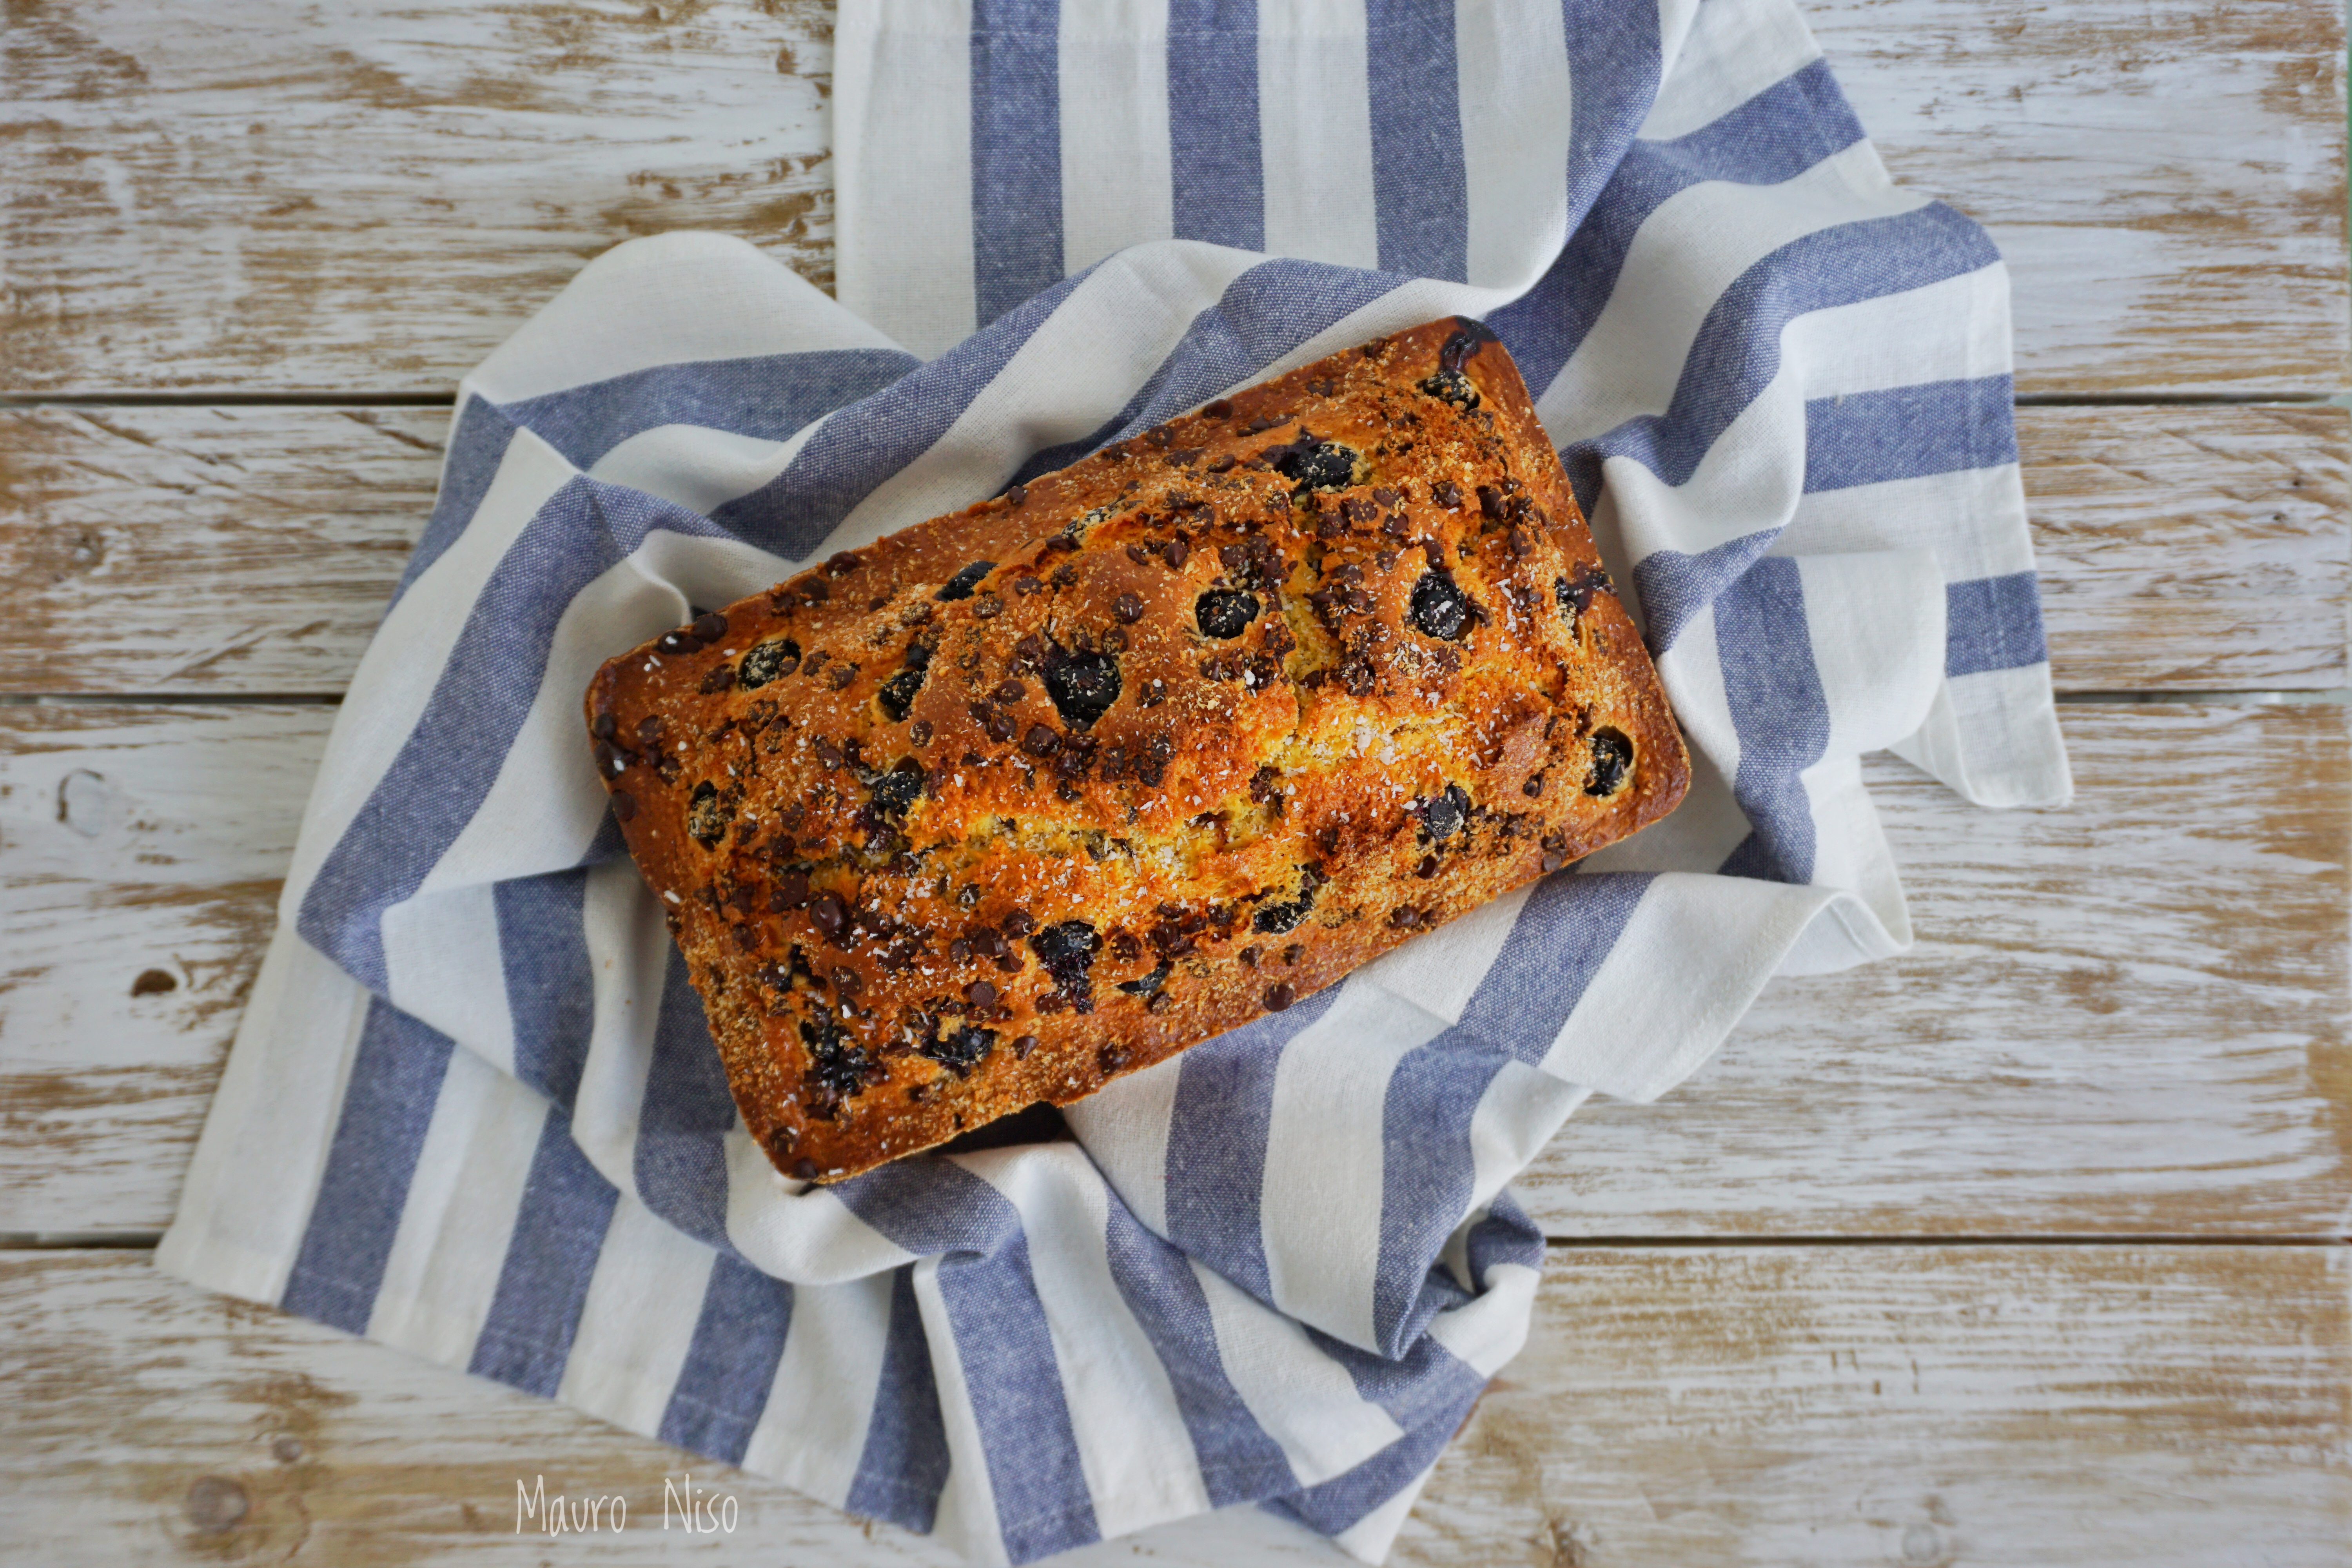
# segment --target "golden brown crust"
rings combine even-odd
[[[785,1173],[833,1181],[1042,1100],[1060,1103],[1329,984],[1381,952],[1663,817],[1685,792],[1688,763],[1653,666],[1613,590],[1514,365],[1483,326],[1450,318],[1333,356],[1183,416],[981,505],[899,531],[608,662],[586,695],[592,737],[630,850],[667,910],[748,1127]]]

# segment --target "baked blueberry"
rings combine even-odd
[[[1442,369],[1419,383],[1419,388],[1423,393],[1467,412],[1479,407],[1480,398],[1475,386],[1458,369]]]
[[[1584,784],[1584,791],[1589,796],[1604,797],[1614,795],[1621,788],[1632,768],[1634,753],[1632,741],[1621,731],[1612,728],[1602,728],[1591,737],[1591,765]]]
[[[1202,594],[1196,601],[1195,613],[1196,622],[1202,635],[1213,638],[1228,639],[1240,637],[1261,612],[1261,603],[1255,595],[1239,589],[1211,589]]]
[[[689,835],[707,848],[715,847],[725,832],[728,815],[719,800],[716,786],[708,780],[696,785],[689,798],[687,825]]]
[[[1359,454],[1337,442],[1304,441],[1291,445],[1275,463],[1276,468],[1301,490],[1335,489],[1352,483]]]
[[[966,1077],[992,1050],[997,1039],[996,1032],[966,1025],[944,1036],[935,1034],[916,1046],[919,1053],[940,1063],[960,1079]]]
[[[959,570],[934,595],[940,601],[956,601],[971,597],[979,583],[996,566],[992,562],[976,561]]]
[[[1049,644],[1042,662],[1041,675],[1049,697],[1066,724],[1076,729],[1088,728],[1112,706],[1121,691],[1121,679],[1117,658],[1103,652],[1073,652],[1058,643]]]
[[[1444,790],[1423,805],[1420,808],[1423,823],[1433,838],[1442,843],[1460,831],[1471,808],[1470,797],[1458,785],[1449,784]]]
[[[874,805],[877,811],[893,815],[903,814],[921,795],[927,775],[921,764],[912,758],[904,758],[888,771],[876,775],[869,786]]]
[[[1444,640],[1458,640],[1470,621],[1470,600],[1468,595],[1444,571],[1432,571],[1422,575],[1411,594],[1410,613],[1414,626],[1427,636]]]
[[[753,646],[742,658],[738,668],[738,683],[743,689],[753,689],[793,673],[800,665],[801,650],[797,642],[786,637],[766,639]]]

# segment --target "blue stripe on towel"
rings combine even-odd
[[[723,1064],[710,1037],[701,999],[691,984],[684,956],[673,947],[668,954],[634,1152],[634,1178],[641,1200],[666,1221],[713,1247],[728,1248],[725,1219],[728,1190],[724,1139],[736,1124],[737,1114]]]
[[[1813,493],[1882,482],[2002,466],[2019,461],[2013,426],[2011,377],[2003,374],[1969,380],[1946,381],[1811,400],[1806,405],[1804,491]]]
[[[794,1301],[793,1287],[767,1276],[723,1252],[714,1258],[690,1344],[657,1431],[660,1439],[740,1466],[768,1401],[790,1330]]]
[[[1063,279],[1064,231],[1059,112],[1058,0],[971,0],[970,129],[975,321],[983,327]]]
[[[511,1017],[515,1076],[567,1111],[572,1107],[584,1067],[593,1023],[595,991],[583,926],[587,869],[576,868],[498,882],[493,888],[504,987]]]
[[[1280,1013],[1268,1014],[1218,1038],[1192,1047],[1181,1057],[1167,1146],[1164,1202],[1167,1233],[1171,1241],[1263,1301],[1274,1300],[1258,1215],[1271,1123],[1272,1087],[1285,1045],[1328,1012],[1342,988],[1335,984]]]
[[[937,1507],[950,1468],[950,1453],[930,1353],[913,1283],[914,1264],[893,1269],[884,1357],[857,1468],[844,1503],[851,1511],[928,1533],[934,1526]]]
[[[454,1046],[450,1040],[375,996],[370,998],[355,1047],[341,1105],[307,1226],[279,1302],[286,1310],[356,1333],[365,1333]]]
[[[1255,250],[1265,247],[1265,225],[1255,0],[1169,0],[1167,57],[1173,237]]]
[[[1721,867],[1722,873],[1801,884],[1811,879],[1817,830],[1801,773],[1824,755],[1831,731],[1827,701],[1812,653],[1801,568],[1791,558],[1765,557],[1717,602],[1717,635],[1730,713],[1741,749],[1733,788],[1752,829]]]
[[[592,1167],[572,1139],[563,1114],[551,1108],[544,1120],[495,1292],[467,1370],[543,1397],[553,1398],[561,1384],[619,1193]]]
[[[2047,658],[2036,573],[2027,572],[1951,583],[1947,585],[1948,639],[1946,674],[1950,678],[2042,664]]]
[[[1107,1224],[1106,1250],[1114,1282],[1161,1361],[1185,1423],[1212,1507],[1223,1507],[1294,1489],[1298,1483],[1283,1450],[1251,1414],[1226,1373],[1207,1298],[1186,1254],[1140,1226],[1113,1192]]]
[[[1462,138],[1454,15],[1451,6],[1433,6],[1418,0],[1366,0],[1368,87],[1379,265],[1383,271],[1462,281],[1467,274],[1467,177]]]

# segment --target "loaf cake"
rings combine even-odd
[[[1688,763],[1664,697],[1506,350],[1480,323],[1452,318],[1349,350],[1168,422],[982,503],[835,556],[765,593],[709,612],[602,667],[584,701],[593,752],[624,837],[685,953],[746,1126],[787,1176],[836,1181],[1041,1101],[1063,1105],[1197,1042],[1295,1004],[1387,949],[1659,819],[1684,795]]]

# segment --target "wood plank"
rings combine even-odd
[[[2347,384],[2345,12],[2332,0],[2212,5],[2195,0],[1809,0],[1802,7],[1844,89],[1898,181],[1948,200],[1989,227],[2012,268],[2019,390],[2029,393],[2337,391]]]
[[[454,0],[355,0],[325,8],[292,0],[236,0],[178,10],[121,0],[53,0],[13,9],[1,68],[10,308],[0,322],[0,386],[13,392],[192,388],[445,391],[591,258],[626,237],[688,227],[733,232],[829,286],[832,193],[828,157],[831,5],[821,0],[593,0],[489,7]]]
[[[2055,681],[2066,691],[2326,689],[2347,684],[2345,618],[2352,529],[2347,529],[2347,410],[2331,407],[2021,407],[2018,431]]]
[[[0,690],[336,695],[345,688],[433,505],[450,411],[405,407],[56,407],[0,411]]]
[[[1443,1461],[1398,1542],[1397,1564],[1838,1564],[2314,1565],[2340,1563],[2352,1493],[2345,1466],[2348,1255],[2338,1247],[2147,1247],[1556,1249],[1528,1349],[1499,1378]],[[0,1447],[0,1535],[44,1564],[201,1560],[465,1564],[512,1558],[515,1480],[544,1476],[547,1490],[627,1497],[628,1527],[571,1548],[614,1564],[699,1561],[944,1565],[955,1560],[935,1544],[887,1526],[862,1526],[789,1492],[546,1404],[257,1307],[208,1296],[154,1273],[137,1252],[0,1254],[0,1318],[12,1353],[0,1366],[13,1437]],[[1243,1568],[1335,1561],[1304,1533],[1243,1513],[1056,1558],[1077,1568],[1135,1560]],[[735,1534],[698,1540],[659,1528],[663,1478],[688,1469],[740,1503]]]
[[[176,1192],[275,918],[275,903],[333,709],[311,707],[0,709],[0,1231],[152,1228],[176,1201]]]
[[[1655,1107],[1599,1102],[1579,1114],[1521,1184],[1522,1198],[1554,1236],[2173,1234],[2303,1237],[2340,1233],[2352,1219],[2352,1061],[2345,1052],[2352,716],[2340,705],[2247,706],[2070,705],[2062,710],[2081,795],[2066,811],[1980,813],[1888,758],[1870,771],[1921,940],[1913,954],[1843,975],[1776,982],[1715,1063]],[[8,989],[0,992],[0,1232],[139,1231],[163,1226],[268,927],[275,891],[331,714],[320,708],[104,705],[0,708],[0,942]]]
[[[321,9],[289,0],[223,0],[193,13],[113,0],[53,0],[14,16],[5,63],[11,309],[0,329],[0,388],[20,393],[173,388],[436,391],[451,384],[591,256],[630,235],[697,226],[742,234],[822,281],[830,276],[829,19],[824,0],[641,5],[630,0],[487,8],[445,0],[372,0]],[[2335,391],[2347,374],[2341,13],[2330,0],[2217,7],[2200,1],[1815,0],[1806,13],[1895,174],[1990,225],[2017,275],[2020,385],[2027,391]]]
[[[442,410],[352,407],[114,407],[0,409],[0,691],[182,695],[337,693],[343,689],[431,505],[447,416]],[[2347,562],[2346,410],[2307,407],[2029,407],[2019,410],[2021,448],[2042,572],[2055,679],[2066,690],[2323,689],[2344,682]]]
[[[2347,1052],[2347,863],[2352,863],[2352,717],[2342,706],[2214,707],[2150,704],[2061,709],[2079,795],[2066,810],[1981,813],[1957,805],[1938,785],[1889,760],[1870,774],[1919,938],[1911,954],[1839,975],[1774,981],[1713,1063],[1654,1107],[1600,1101],[1575,1118],[1523,1184],[1523,1197],[1555,1235],[2166,1233],[2333,1236],[2352,1226],[2352,1055]]]

